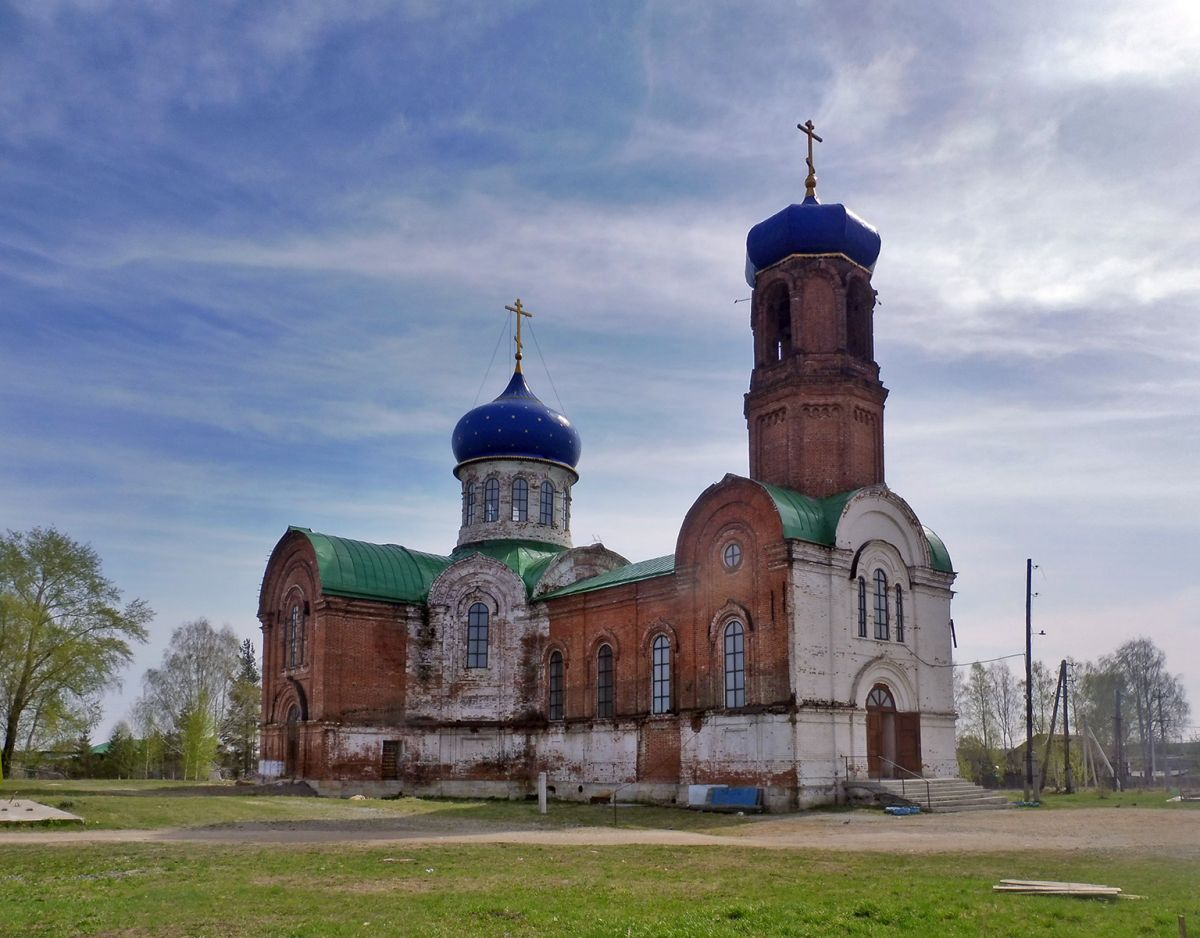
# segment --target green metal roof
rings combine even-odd
[[[839,493],[824,499],[816,499],[796,491],[759,482],[760,486],[770,495],[775,503],[783,524],[785,538],[803,540],[828,546],[834,543],[837,524],[846,503],[857,490]]]
[[[832,547],[835,542],[837,525],[848,501],[859,489],[836,494],[823,499],[816,499],[792,490],[759,482],[758,484],[772,496],[783,523],[785,537]],[[922,528],[930,549],[933,569],[948,573],[954,572],[949,554],[940,537],[927,527]]]
[[[950,556],[944,543],[940,537],[929,528],[923,526],[923,531],[930,547],[933,569],[950,574],[954,572]]]
[[[608,588],[667,575],[674,572],[675,559],[673,554],[620,567],[596,576],[576,582],[547,594],[545,598],[556,598],[599,589]]]
[[[384,600],[396,602],[423,602],[427,597],[432,582],[451,562],[450,558],[416,551],[394,544],[381,545],[317,533],[307,528],[293,526],[288,529],[306,535],[316,553],[323,592],[333,595]]]
[[[477,553],[497,560],[505,564],[522,578],[530,595],[552,561],[567,548],[536,541],[518,540],[495,540],[465,546],[454,551],[451,555],[450,562],[456,562]]]
[[[393,544],[381,545],[318,533],[302,527],[292,526],[288,530],[299,532],[308,538],[316,553],[323,592],[333,595],[401,602],[426,602],[432,582],[450,565],[475,554],[481,554],[502,562],[520,576],[530,594],[550,564],[566,548],[535,541],[509,540],[490,541],[457,549],[448,557],[421,552]]]

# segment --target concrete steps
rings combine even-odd
[[[934,812],[951,812],[1000,809],[1010,807],[1011,803],[1006,796],[986,789],[959,778],[932,778],[928,779],[883,779],[866,782],[856,781],[856,785],[870,789],[883,796],[883,800],[891,799],[896,803],[907,803],[919,805],[923,810]]]

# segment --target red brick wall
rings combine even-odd
[[[260,598],[259,616],[263,631],[263,680],[264,722],[269,725],[283,722],[292,704],[300,703],[306,721],[393,723],[403,719],[406,684],[407,620],[411,608],[402,605],[321,595],[317,561],[307,536],[293,531],[282,539],[270,559]],[[299,601],[308,605],[304,661],[293,668],[287,656],[287,621],[292,604]]]
[[[662,631],[672,638],[672,694],[674,711],[724,707],[723,628],[729,618],[738,617],[746,628],[747,706],[787,703],[790,695],[786,610],[786,569],[779,517],[772,501],[760,487],[745,479],[729,477],[708,489],[691,509],[678,539],[675,574],[548,601],[550,628],[548,650],[562,649],[565,661],[565,715],[568,720],[596,716],[597,649],[606,641],[615,649],[616,715],[648,714],[651,708],[652,639]],[[743,549],[743,560],[737,570],[726,570],[722,559],[723,547],[735,538]]]
[[[761,274],[752,300],[751,323],[756,335],[772,329],[766,298],[784,288],[789,292],[793,345],[782,360],[761,359],[753,370],[745,407],[749,436],[751,477],[820,497],[883,481],[883,412],[887,391],[880,382],[878,365],[869,358],[873,294],[865,271],[850,262],[836,258],[793,257]],[[847,295],[851,293],[865,331],[866,358],[848,348]]]

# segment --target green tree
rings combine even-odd
[[[129,725],[122,720],[116,724],[110,737],[105,761],[109,775],[121,779],[134,778],[138,765],[138,743],[133,739]]]
[[[261,711],[261,678],[258,668],[254,645],[249,639],[244,639],[239,654],[239,672],[230,692],[229,705],[223,729],[222,736],[227,758],[226,763],[237,777],[250,776],[256,772]]]
[[[184,779],[204,780],[208,777],[217,760],[219,743],[217,733],[217,726],[208,692],[202,689],[196,699],[178,717],[178,743]]]
[[[70,763],[70,775],[75,778],[90,778],[94,776],[97,762],[89,732],[84,732],[76,739]]]
[[[102,574],[100,557],[89,545],[81,544],[54,529],[35,528],[27,532],[9,532],[0,539],[0,717],[5,731],[0,766],[9,775],[14,751],[22,735],[31,740],[37,737],[37,722],[51,712],[66,713],[100,691],[116,683],[117,672],[132,658],[130,643],[146,641],[145,625],[153,616],[147,604],[136,599],[122,606],[120,591]]]
[[[136,702],[131,712],[133,727],[137,740],[137,757],[138,761],[137,774],[142,778],[151,778],[162,777],[166,750],[165,732],[156,712],[147,700],[143,697]]]
[[[240,670],[239,641],[228,625],[216,631],[205,618],[183,624],[174,630],[160,668],[147,670],[143,678],[143,697],[137,708],[147,711],[173,746],[185,778],[205,778],[215,765],[219,742],[217,734],[227,715],[231,691]]]

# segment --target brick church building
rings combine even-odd
[[[784,809],[831,801],[847,781],[915,772],[928,776],[956,775],[950,610],[954,574],[944,545],[884,482],[884,388],[874,356],[872,270],[881,245],[878,233],[841,205],[818,203],[811,166],[806,197],[752,228],[746,241],[753,362],[746,402],[750,477],[727,475],[700,494],[679,526],[675,554],[632,563],[601,544],[573,547],[570,516],[581,443],[575,427],[533,395],[522,372],[519,300],[516,369],[501,396],[468,412],[453,431],[454,472],[463,489],[457,546],[443,556],[290,527],[275,547],[264,575],[258,614],[264,631],[262,776],[305,778],[325,794],[394,793],[524,797],[544,770],[557,798],[682,801],[690,783],[761,786],[769,808]]]

